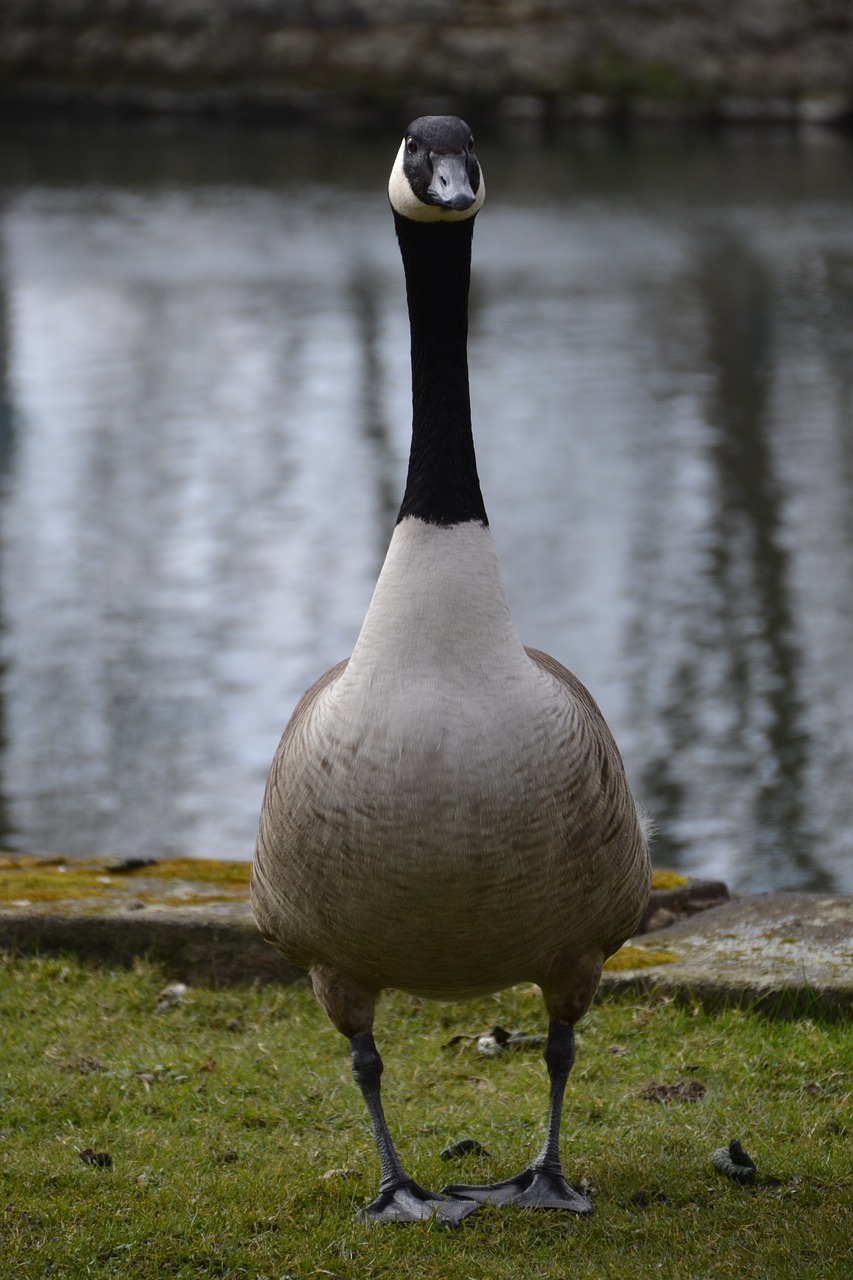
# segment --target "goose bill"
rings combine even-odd
[[[476,197],[471,187],[467,171],[467,159],[464,153],[452,154],[430,154],[433,170],[433,177],[427,192],[430,202],[439,206],[459,211],[466,210],[474,204]]]

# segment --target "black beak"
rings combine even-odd
[[[463,211],[471,207],[476,198],[470,184],[467,169],[467,158],[465,153],[458,152],[453,154],[431,153],[430,157],[433,168],[433,177],[427,192],[430,202],[443,208]]]

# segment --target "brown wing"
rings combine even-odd
[[[594,809],[597,815],[585,869],[591,876],[588,886],[591,909],[603,885],[607,904],[602,913],[602,947],[605,955],[612,953],[635,929],[647,902],[650,885],[650,862],[643,818],[637,809],[629,788],[620,752],[601,711],[591,694],[576,676],[551,656],[541,651],[526,647],[527,654],[536,665],[566,688],[577,705],[586,712],[577,743],[578,754],[587,759],[590,778],[596,778],[597,799]],[[618,870],[618,881],[614,883],[607,864]],[[577,847],[583,848],[586,838],[579,831]]]
[[[251,902],[258,926],[265,939],[280,947],[274,904],[276,895],[270,892],[267,876],[276,863],[275,851],[281,772],[286,757],[288,744],[310,715],[320,695],[341,676],[349,662],[348,658],[339,662],[327,671],[306,691],[297,704],[286,726],[271,765],[265,789],[251,878]]]
[[[620,767],[623,767],[620,753],[602,712],[586,687],[571,671],[547,653],[525,645],[525,652],[538,667],[553,677],[567,688],[575,699],[589,712],[594,727],[608,747],[614,752]]]

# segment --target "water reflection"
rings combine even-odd
[[[773,295],[771,274],[759,258],[735,236],[716,236],[697,253],[695,287],[706,317],[709,384],[706,396],[707,458],[714,477],[707,546],[707,573],[696,581],[688,606],[694,615],[693,647],[673,670],[668,702],[662,709],[670,728],[669,748],[643,770],[651,805],[661,821],[663,837],[673,850],[684,843],[676,837],[686,789],[673,775],[672,766],[690,741],[717,742],[720,779],[728,778],[728,818],[740,809],[744,831],[754,832],[753,857],[739,877],[741,884],[794,877],[817,887],[827,888],[831,878],[813,855],[813,840],[804,810],[804,781],[809,745],[798,686],[803,660],[796,643],[788,548],[784,545],[782,512],[787,496],[781,488],[772,451]],[[712,697],[700,696],[703,650],[723,657]],[[706,702],[713,710],[718,730],[703,721]]]
[[[399,472],[381,394],[384,380],[380,352],[380,337],[382,290],[380,281],[370,267],[365,265],[355,270],[350,283],[350,305],[354,328],[354,339],[360,358],[358,402],[360,413],[359,426],[366,440],[372,446],[376,489],[376,515],[375,524],[378,540],[376,551],[377,575],[382,564],[400,505]]]
[[[10,376],[10,351],[8,293],[6,282],[6,265],[2,242],[0,242],[0,502],[4,502],[9,486],[14,447],[14,425]],[[0,759],[5,755],[7,748],[7,738],[5,700],[5,688],[8,680],[6,665],[4,661],[0,666]],[[5,776],[0,770],[0,841],[5,842],[11,830],[11,820],[5,786]],[[0,628],[4,627],[4,615],[2,593],[2,584],[0,584]]]
[[[22,850],[249,856],[267,764],[293,701],[318,673],[351,649],[403,491],[410,409],[403,281],[383,193],[388,141],[190,134],[129,134],[123,142],[0,142],[8,184],[2,209],[3,299],[0,328],[4,443],[16,429],[3,484],[4,780],[8,841]],[[570,134],[545,143],[483,146],[491,200],[478,226],[471,322],[472,395],[483,484],[522,638],[554,652],[588,682],[611,720],[637,791],[659,822],[658,861],[723,876],[738,886],[852,887],[853,801],[848,783],[853,744],[853,507],[853,232],[848,215],[853,179],[833,149],[847,144],[716,138],[631,142]]]
[[[807,747],[798,687],[801,658],[795,642],[788,552],[782,541],[782,508],[785,496],[781,493],[770,446],[773,300],[771,280],[764,264],[736,242],[723,241],[703,257],[701,285],[709,311],[709,360],[716,377],[709,410],[719,434],[712,456],[720,479],[712,568],[721,604],[723,641],[730,654],[728,679],[740,703],[739,738],[752,747],[751,757],[758,761],[754,818],[757,866],[772,868],[781,846],[813,883],[828,884],[811,855],[802,806]]]

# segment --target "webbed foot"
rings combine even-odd
[[[518,1175],[502,1182],[480,1185],[453,1184],[444,1187],[444,1194],[472,1200],[477,1202],[501,1205],[514,1204],[519,1206],[558,1209],[582,1215],[588,1215],[594,1212],[592,1201],[572,1188],[562,1174],[533,1166]]]
[[[362,1222],[415,1222],[433,1218],[449,1226],[456,1226],[479,1207],[476,1200],[429,1192],[410,1179],[402,1183],[380,1191],[378,1196],[368,1205],[360,1210],[358,1216]]]

